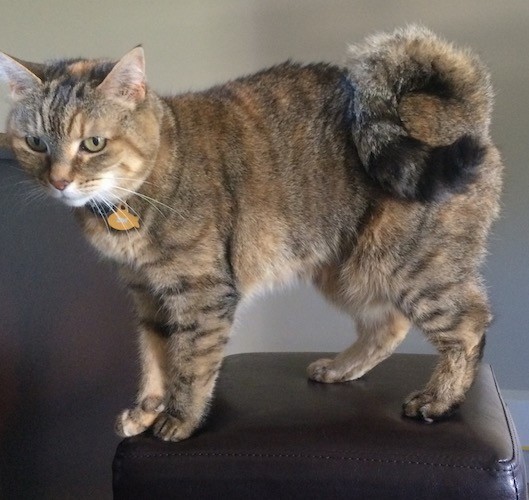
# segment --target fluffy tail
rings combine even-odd
[[[488,140],[492,95],[488,72],[477,58],[467,51],[461,50],[442,40],[425,28],[413,26],[389,34],[375,35],[361,45],[350,47],[349,71],[355,87],[354,108],[355,121],[353,133],[360,158],[368,174],[387,191],[405,199],[425,201],[437,200],[451,193],[463,191],[475,179],[485,151],[485,145]]]

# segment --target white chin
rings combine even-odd
[[[92,197],[88,196],[67,194],[54,189],[51,192],[51,196],[56,199],[69,206],[74,207],[80,207],[86,204]]]
[[[90,199],[89,197],[86,197],[78,199],[72,199],[63,197],[61,200],[64,203],[69,206],[76,207],[80,207],[85,205]]]
[[[68,188],[63,191],[60,191],[50,186],[49,192],[52,197],[69,206],[74,207],[81,207],[85,205],[89,202],[93,200],[97,200],[101,195],[97,193],[92,193],[88,194],[82,193],[76,189],[72,189]]]

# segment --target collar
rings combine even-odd
[[[117,206],[113,204],[103,203],[88,202],[83,206],[94,215],[105,218],[111,214],[116,212]]]
[[[126,231],[140,228],[140,220],[138,216],[135,212],[130,212],[127,204],[123,203],[117,206],[112,204],[97,204],[93,202],[89,202],[85,206],[86,209],[94,215],[105,220],[107,228],[111,228],[117,231]]]

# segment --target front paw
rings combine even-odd
[[[140,405],[133,408],[124,410],[116,419],[115,428],[116,433],[122,437],[129,437],[137,435],[143,432],[151,426],[160,412],[164,410],[165,406],[161,397],[151,396],[144,399]]]
[[[405,416],[422,420],[427,423],[431,423],[435,421],[444,419],[449,417],[458,406],[458,402],[451,399],[437,397],[429,391],[417,391],[409,395],[403,405],[403,412]]]
[[[153,426],[152,432],[155,436],[165,441],[172,441],[174,442],[183,440],[189,437],[193,433],[197,426],[197,424],[169,414],[163,411],[157,418]]]

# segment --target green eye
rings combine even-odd
[[[95,136],[86,139],[81,142],[81,149],[87,152],[94,153],[102,151],[105,147],[107,142],[105,138]]]
[[[38,137],[32,136],[27,136],[26,138],[26,142],[29,148],[36,152],[41,152],[39,153],[45,152],[48,150],[48,146],[44,140]]]

